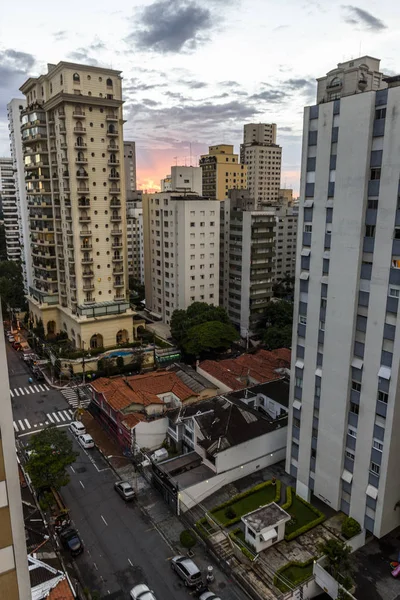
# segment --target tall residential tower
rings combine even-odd
[[[234,153],[234,149],[233,145],[221,144],[223,145],[210,146],[208,155],[202,155],[199,163],[202,170],[202,193],[211,199],[220,200],[224,200],[228,195],[228,190],[233,189],[243,189],[247,188],[247,167],[243,164],[240,165],[238,155]]]
[[[350,515],[375,536],[381,537],[400,524],[400,435],[400,340],[399,309],[400,287],[400,85],[400,76],[384,77],[379,71],[379,60],[366,56],[340,65],[318,81],[317,105],[305,108],[304,120],[294,320],[290,426],[286,467],[297,479],[297,493],[306,499],[313,493],[332,508]]]

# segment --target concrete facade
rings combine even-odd
[[[220,223],[219,203],[193,194],[182,195],[172,192],[143,195],[144,260],[145,272],[146,307],[168,324],[175,309],[185,309],[195,301],[218,305],[219,287],[219,257]]]
[[[297,209],[293,207],[292,194],[292,190],[280,190],[279,204],[270,207],[269,209],[274,211],[276,223],[275,270],[275,277],[276,281],[282,280],[285,276],[294,277],[295,273],[297,233],[298,213]]]
[[[136,191],[128,194],[127,207],[127,243],[128,265],[128,274],[133,277],[142,284],[144,284],[144,251],[143,228],[142,191]]]
[[[224,200],[228,195],[228,190],[235,189],[247,189],[247,166],[239,163],[238,155],[234,153],[234,149],[233,145],[221,144],[223,145],[210,146],[208,155],[202,155],[199,163],[202,170],[202,193],[211,199]]]
[[[122,101],[121,76],[119,71],[62,62],[57,65],[49,65],[47,73],[37,78],[29,78],[21,88],[27,99],[27,108],[23,111],[21,131],[26,173],[26,183],[31,239],[32,267],[32,285],[29,289],[28,301],[32,318],[43,318],[46,335],[51,335],[61,330],[66,324],[68,335],[76,347],[90,347],[109,346],[132,339],[131,313],[127,300],[126,203],[124,167],[122,159]],[[98,330],[100,319],[102,323],[102,332]]]
[[[255,201],[247,191],[233,190],[230,194],[230,198],[221,203],[220,282],[220,305],[226,309],[231,320],[239,330],[242,337],[246,338],[254,332],[254,328],[267,303],[273,296],[273,286],[275,274],[275,215],[271,212],[255,210]]]
[[[32,283],[32,261],[30,249],[28,209],[27,204],[25,184],[24,163],[23,151],[21,135],[21,113],[26,107],[26,101],[22,98],[18,98],[10,101],[7,106],[8,124],[9,130],[10,146],[14,172],[15,193],[18,216],[18,227],[19,233],[18,243],[20,247],[20,257],[25,290],[27,292]]]
[[[252,197],[256,200],[258,207],[278,202],[279,196],[279,192],[281,177],[281,171],[282,149],[276,142],[277,126],[273,123],[270,124],[261,123],[257,124],[248,124],[244,125],[243,143],[240,148],[240,157],[241,163],[247,165],[247,186]]]
[[[292,355],[291,405],[286,469],[297,478],[297,493],[307,500],[312,493],[336,510],[340,510],[353,517],[369,532],[380,538],[400,524],[400,511],[395,509],[399,501],[400,473],[398,468],[400,412],[399,383],[400,339],[398,335],[398,306],[400,294],[400,210],[399,206],[400,124],[396,116],[400,107],[399,77],[381,80],[381,89],[360,91],[358,77],[354,82],[353,94],[346,86],[346,96],[305,108],[303,140]],[[367,56],[358,62],[368,62]]]
[[[136,167],[136,147],[134,141],[124,141],[123,145],[124,149],[124,162],[125,184],[125,188],[127,196],[129,200],[131,194],[135,192],[137,188]]]
[[[177,192],[190,191],[196,193],[201,196],[202,194],[202,171],[200,167],[188,166],[171,166],[171,174],[161,181],[161,191],[173,191]]]
[[[16,191],[14,177],[13,160],[8,157],[0,157],[0,196],[3,213],[4,222],[7,257],[8,260],[17,261],[21,260],[21,252],[20,237],[18,213]]]

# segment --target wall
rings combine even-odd
[[[339,588],[338,583],[323,567],[324,562],[324,557],[318,561],[314,565],[313,571],[315,578],[316,583],[332,598],[336,599],[338,594]]]
[[[215,391],[214,395],[218,395],[220,393],[224,393],[232,391],[232,389],[227,386],[214,377],[212,376],[206,371],[197,366],[196,370],[198,373],[206,378],[212,383],[217,386],[218,390]]]
[[[166,438],[166,434],[168,427],[168,419],[165,417],[149,422],[140,422],[135,426],[133,435],[139,448],[146,448],[150,450],[154,450],[160,448],[160,447]]]

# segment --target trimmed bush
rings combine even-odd
[[[237,516],[235,510],[230,506],[225,509],[225,516],[230,520],[234,519]]]
[[[285,531],[285,540],[290,541],[312,529],[321,523],[325,520],[325,515],[313,506],[295,494],[295,489],[288,487],[287,490],[287,498],[286,503],[281,507],[285,510],[292,516],[293,523],[290,522],[286,523]],[[296,511],[294,508],[294,503],[302,505],[315,515],[315,519],[310,520],[303,525],[299,524],[299,527],[288,533],[286,532],[289,527],[293,527],[296,523],[298,518],[296,515]]]
[[[196,539],[192,532],[189,530],[185,530],[181,532],[180,537],[180,542],[183,547],[189,550],[196,544]]]
[[[254,561],[256,554],[255,550],[251,551],[238,536],[239,532],[240,534],[242,529],[238,528],[228,534],[230,535],[229,536],[235,544],[239,547],[241,551],[250,561]]]
[[[195,526],[199,534],[202,538],[208,538],[212,530],[206,518],[205,517],[196,522]]]
[[[313,570],[313,563],[315,559],[314,557],[304,562],[291,561],[277,570],[274,579],[274,585],[283,593],[290,591],[290,587],[280,580],[279,575],[283,575],[285,579],[289,581],[292,587],[296,587],[311,577]]]
[[[341,533],[345,539],[349,539],[357,535],[361,532],[361,527],[359,523],[354,518],[346,516],[342,524]]]

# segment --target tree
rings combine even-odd
[[[119,370],[123,369],[124,365],[124,360],[122,356],[118,356],[116,359],[116,365],[118,369]]]
[[[222,323],[218,321],[205,322],[190,328],[186,335],[182,341],[182,347],[186,354],[196,356],[211,351],[223,351],[231,347],[232,343],[238,339],[239,335],[237,331],[231,323]]]
[[[34,487],[38,490],[54,487],[57,490],[69,482],[69,477],[66,468],[74,462],[79,454],[73,450],[73,446],[72,442],[65,432],[55,427],[48,427],[32,436],[29,446],[31,453],[26,465],[26,469],[31,478]]]
[[[7,310],[8,306],[13,309],[17,308],[23,310],[26,304],[23,282],[21,264],[14,261],[4,261],[0,263],[0,287],[3,304],[3,307]]]
[[[217,322],[230,324],[229,318],[226,310],[222,307],[217,307],[201,302],[194,302],[185,310],[174,310],[171,320],[171,335],[178,345],[181,345],[183,341],[188,335],[190,329],[197,325],[208,322]]]
[[[279,348],[290,348],[292,340],[292,325],[287,325],[283,327],[274,326],[268,327],[265,331],[263,335],[263,341],[265,345],[268,350],[273,350]]]
[[[352,551],[351,547],[338,539],[332,538],[319,545],[319,549],[322,554],[326,556],[327,562],[326,569],[335,580],[344,585],[344,580],[348,583],[351,578],[352,569],[352,565],[350,557]]]
[[[43,321],[41,318],[37,321],[37,325],[34,328],[33,330],[36,335],[42,340],[44,340],[45,336],[45,333]]]
[[[0,223],[0,261],[7,261],[7,253],[6,244],[5,231],[5,227],[3,223]]]
[[[275,297],[288,300],[293,302],[294,288],[295,278],[287,273],[273,285],[273,292]]]
[[[258,329],[268,350],[285,347],[291,347],[293,314],[293,304],[285,300],[269,301],[259,322]]]

